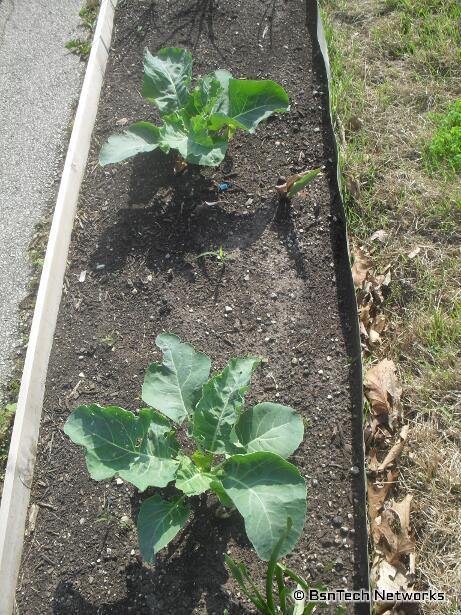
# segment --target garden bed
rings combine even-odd
[[[118,480],[96,483],[88,477],[81,451],[64,436],[61,428],[71,409],[81,403],[111,403],[133,409],[139,406],[142,378],[147,364],[162,357],[153,342],[158,332],[171,331],[212,357],[214,368],[222,368],[230,357],[249,354],[268,358],[256,373],[248,403],[270,399],[290,405],[305,417],[306,437],[292,459],[307,479],[308,511],[304,535],[288,559],[292,568],[312,580],[332,587],[357,588],[367,586],[367,572],[361,422],[360,350],[356,338],[356,308],[350,277],[343,213],[336,182],[336,158],[329,117],[326,76],[315,38],[316,5],[310,1],[307,8],[300,2],[278,0],[240,4],[233,2],[138,1],[117,7],[114,38],[75,227],[48,376],[32,496],[38,514],[27,534],[16,600],[20,613],[107,613],[222,614],[225,608],[235,615],[253,612],[241,598],[223,563],[226,551],[261,578],[263,567],[251,549],[240,517],[216,518],[217,501],[205,496],[194,498],[192,520],[151,567],[141,563],[131,520],[135,521],[141,498],[129,485]],[[139,119],[156,119],[154,110],[140,98],[143,47],[155,51],[166,44],[190,48],[194,57],[194,75],[225,67],[238,77],[275,79],[290,95],[291,110],[260,125],[255,135],[235,135],[224,163],[216,170],[192,167],[175,176],[172,157],[155,152],[114,167],[98,167],[99,146],[118,127]],[[325,164],[325,173],[295,199],[290,217],[279,220],[273,187],[279,177]],[[198,254],[221,247],[232,259],[224,265]],[[226,183],[229,189],[219,192],[219,183]]]

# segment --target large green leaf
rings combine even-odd
[[[259,364],[260,359],[252,357],[232,359],[221,373],[214,376],[203,388],[202,397],[197,405],[194,416],[193,436],[199,446],[213,453],[235,452],[236,448],[232,443],[232,432],[238,418],[240,410],[244,400],[244,396],[249,386],[253,370]]]
[[[225,462],[221,482],[226,492],[244,518],[247,535],[261,559],[268,560],[277,542],[286,530],[287,518],[291,517],[293,524],[290,532],[281,545],[279,556],[283,557],[293,548],[300,536],[303,529],[306,509],[306,484],[296,467],[275,454],[268,452],[256,452],[245,455],[235,455]]]
[[[202,471],[192,462],[190,458],[186,456],[182,456],[180,460],[180,465],[177,471],[175,486],[184,493],[189,496],[200,495],[209,489],[214,477],[210,472]]]
[[[210,134],[207,125],[207,121],[206,117],[199,115],[189,118],[176,114],[165,117],[164,133],[162,135],[162,144],[165,151],[170,148],[175,149],[180,153],[182,157],[190,163],[205,166],[216,166],[220,164],[224,158],[227,150],[228,143],[226,138],[222,136]]]
[[[146,373],[142,390],[142,399],[148,404],[180,424],[191,413],[201,394],[203,384],[208,380],[211,364],[210,360],[205,354],[195,351],[192,345],[188,343],[182,343],[177,336],[169,333],[165,333],[157,336],[155,344],[163,351],[163,364],[151,364]]]
[[[142,90],[142,96],[158,107],[162,115],[174,112],[187,105],[189,97],[188,87],[192,77],[192,56],[187,50],[176,48],[162,48],[154,57],[146,47],[144,54],[144,78]]]
[[[235,428],[238,439],[247,452],[266,451],[276,453],[285,458],[289,457],[297,448],[303,439],[304,428],[302,419],[292,408],[271,402],[265,402],[255,406],[241,414]]]
[[[74,443],[83,446],[86,450],[86,463],[91,477],[96,480],[104,480],[116,475],[130,482],[141,491],[150,486],[164,487],[174,478],[179,462],[171,457],[177,456],[178,447],[171,425],[166,418],[149,408],[140,409],[139,416],[115,406],[103,407],[96,405],[78,407],[65,422],[64,431]]]
[[[141,506],[138,518],[138,538],[141,554],[144,560],[148,562],[153,562],[157,553],[169,543],[184,526],[188,517],[190,510],[188,504],[184,502],[184,496],[174,498],[168,501],[163,499],[158,495],[154,495],[143,502]]]
[[[258,124],[275,112],[283,112],[289,110],[289,101],[287,93],[280,85],[270,80],[246,80],[230,79],[228,83],[227,100],[224,96],[220,110],[210,117],[210,128],[215,131],[227,125],[243,129],[250,132],[254,132]]]
[[[164,129],[149,122],[141,121],[133,124],[126,130],[119,134],[115,134],[111,136],[101,149],[99,159],[101,165],[104,166],[108,164],[116,163],[141,153],[153,151],[161,146],[162,140],[161,136]]]

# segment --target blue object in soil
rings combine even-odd
[[[220,191],[224,191],[228,190],[229,186],[227,183],[220,183],[218,186],[218,190]]]

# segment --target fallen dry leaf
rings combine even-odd
[[[360,289],[368,274],[370,270],[371,265],[370,260],[366,254],[359,248],[354,248],[353,253],[354,261],[352,267],[352,274],[355,288]]]
[[[375,544],[379,542],[381,535],[377,529],[376,521],[383,506],[389,492],[394,482],[398,476],[398,472],[394,470],[387,473],[386,481],[380,485],[369,480],[368,479],[367,488],[368,510],[369,514],[371,535]]]
[[[412,495],[408,494],[401,502],[395,502],[388,508],[383,511],[380,518],[375,518],[375,525],[376,533],[380,535],[378,542],[383,549],[388,562],[393,563],[397,562],[403,556],[414,552],[415,546],[415,540],[410,534],[410,511]]]
[[[351,116],[350,120],[349,121],[349,128],[354,131],[357,131],[361,129],[363,125],[363,119],[357,116]]]
[[[418,246],[417,246],[409,253],[408,254],[408,258],[412,259],[416,257],[419,253],[421,250],[422,249]]]
[[[386,319],[384,315],[380,314],[378,314],[374,320],[372,326],[375,331],[379,334],[380,334],[384,331],[386,323]]]
[[[383,471],[399,457],[402,452],[408,438],[409,428],[409,424],[403,426],[400,432],[399,436],[399,440],[390,450],[383,461],[376,470]]]
[[[404,572],[403,567],[395,567],[384,559],[379,558],[375,569],[374,574],[376,585],[380,590],[385,590],[389,592],[395,592],[399,590],[403,591],[408,590],[409,585],[408,580]]]
[[[375,330],[371,328],[368,335],[370,347],[378,344],[381,343],[381,338],[379,333]]]
[[[378,555],[373,562],[371,573],[371,581],[373,586],[382,592],[386,592],[407,591],[411,590],[411,582],[407,575],[405,568],[401,563],[393,565]],[[375,601],[373,611],[378,615],[416,615],[419,611],[419,605],[415,603],[398,603],[398,605],[392,605],[392,603]]]
[[[382,229],[377,231],[370,236],[368,240],[369,242],[378,241],[382,243],[384,243],[387,238],[390,235],[384,230]]]
[[[375,448],[371,448],[369,454],[368,462],[367,467],[370,472],[377,472],[379,466],[379,462],[377,458],[377,449]]]
[[[372,412],[375,416],[385,415],[391,430],[395,423],[400,416],[400,401],[401,389],[398,385],[395,365],[392,360],[384,359],[365,372],[364,385],[367,397],[370,403]]]
[[[360,195],[360,185],[358,181],[354,178],[350,177],[346,177],[346,188],[353,198],[357,200]]]

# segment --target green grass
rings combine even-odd
[[[16,408],[16,404],[8,404],[5,406],[0,408],[0,487],[4,477],[4,467],[5,467],[8,455],[10,434]]]
[[[322,17],[324,25],[325,35],[328,46],[331,75],[332,76],[330,92],[332,110],[334,122],[341,121],[343,127],[347,126],[353,116],[360,116],[364,105],[364,85],[363,80],[357,79],[357,75],[351,73],[348,67],[348,63],[358,59],[359,52],[353,44],[349,46],[349,57],[347,62],[339,49],[345,44],[345,33],[342,34],[334,29],[332,21],[326,11],[322,11]]]
[[[65,44],[65,48],[79,56],[83,60],[87,59],[91,51],[92,37],[97,21],[99,6],[99,0],[86,0],[85,6],[80,9],[79,14],[81,22],[81,26],[86,32],[84,36],[69,40]]]
[[[394,359],[403,388],[403,404],[406,415],[412,422],[411,439],[421,439],[414,458],[433,460],[435,442],[459,442],[461,432],[460,389],[461,307],[459,246],[461,238],[461,155],[461,108],[459,83],[461,79],[461,0],[339,0],[321,0],[332,71],[331,94],[335,128],[339,149],[348,232],[352,243],[365,244],[371,252],[372,266],[379,272],[384,266],[391,265],[392,281],[383,309],[388,325],[379,347],[374,348],[368,360]],[[425,483],[424,462],[419,476],[415,471],[412,459],[404,469],[405,483],[415,495],[414,525],[427,537],[417,544],[418,572],[447,593],[447,601],[439,615],[451,613],[456,599],[453,581],[458,573],[451,563],[461,561],[460,542],[453,539],[443,544],[429,537],[432,527],[421,512],[446,498],[445,485],[440,477],[430,490]],[[385,244],[369,241],[369,237],[380,228],[389,232]],[[360,130],[352,130],[349,124],[355,115],[363,120]],[[423,438],[425,427],[434,430],[429,438]],[[421,250],[412,258],[408,255],[416,246]],[[430,615],[430,608],[422,607],[424,615]]]
[[[410,55],[431,73],[453,75],[458,71],[461,60],[461,30],[460,26],[461,14],[461,3],[457,0],[385,0],[388,8],[394,11],[398,17],[397,30],[393,31],[393,45],[391,51],[398,57]]]
[[[424,157],[429,172],[444,172],[448,171],[450,175],[461,173],[461,100],[457,100],[449,105],[447,111],[441,114],[431,114],[436,126],[435,132],[427,146],[424,150]]]

